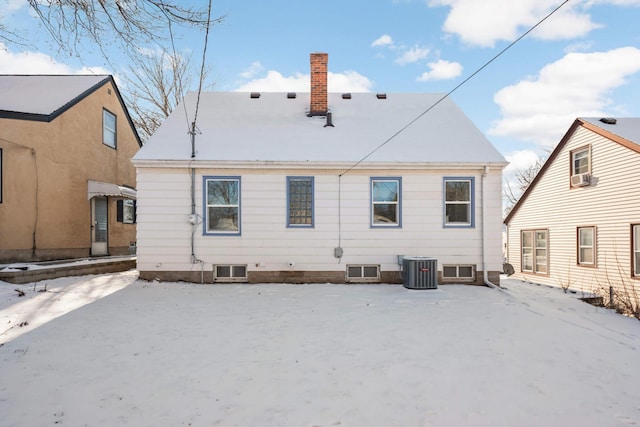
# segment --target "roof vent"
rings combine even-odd
[[[604,117],[599,120],[605,124],[614,125],[617,123],[617,119],[609,117]]]
[[[377,99],[386,99],[387,97],[386,93],[377,93],[376,95]]]
[[[288,93],[287,94],[287,99],[295,99],[296,97],[296,93],[294,92],[290,92]]]
[[[331,112],[327,112],[326,119],[326,125],[325,123],[324,127],[334,127],[333,123],[332,122],[332,114]]]
[[[342,99],[351,99],[351,93],[343,93],[342,95]]]
[[[260,92],[251,92],[250,94],[250,98],[253,99],[261,98],[260,97]]]

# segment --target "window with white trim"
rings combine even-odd
[[[247,274],[247,265],[214,265],[214,281],[221,282],[243,282],[248,279]]]
[[[474,227],[474,177],[461,178],[453,177],[444,177],[444,227]]]
[[[521,232],[521,270],[524,272],[528,272],[536,274],[548,274],[548,245],[547,230],[526,230]]]
[[[571,152],[572,166],[572,175],[576,175],[590,172],[590,147],[587,146],[573,151]]]
[[[475,265],[443,265],[443,271],[442,276],[443,280],[450,280],[471,281],[475,280]]]
[[[371,227],[401,227],[401,178],[397,177],[391,178],[386,177],[382,178],[372,177],[370,181],[371,191]]]
[[[113,148],[116,148],[117,141],[116,137],[117,121],[116,116],[107,110],[103,108],[103,142],[104,144]]]
[[[632,257],[633,277],[640,278],[640,224],[635,224],[637,225],[632,225]]]
[[[579,227],[577,233],[577,257],[579,265],[588,266],[595,266],[596,258],[596,231],[595,227]]]
[[[379,265],[347,265],[347,281],[354,282],[359,282],[380,281],[380,270]]]
[[[204,190],[205,224],[204,233],[215,235],[240,235],[240,177],[212,177],[204,176]]]
[[[287,227],[297,228],[314,227],[314,177],[287,177]]]

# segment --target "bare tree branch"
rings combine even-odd
[[[133,121],[143,141],[147,140],[180,102],[185,93],[192,85],[198,76],[190,73],[190,56],[183,56],[170,54],[164,51],[158,53],[140,54],[136,57],[132,58],[133,64],[128,72],[123,75],[123,96],[127,105]],[[202,79],[206,79],[206,71]],[[185,121],[185,129],[188,127]]]
[[[222,22],[223,16],[212,20],[208,19],[207,9],[196,9],[184,6],[176,2],[160,0],[28,0],[29,4],[60,49],[71,54],[77,54],[79,45],[85,40],[89,40],[93,46],[99,46],[104,54],[106,45],[117,43],[130,54],[135,54],[139,45],[161,45],[168,40],[167,26],[173,24],[201,27]]]

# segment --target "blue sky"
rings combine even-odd
[[[206,57],[214,90],[308,91],[309,55],[312,51],[329,53],[329,91],[414,92],[449,92],[562,2],[557,0],[327,0],[320,2],[297,0],[246,1],[222,0],[213,2],[213,17],[225,15],[224,21],[211,29]],[[525,167],[558,143],[576,116],[639,116],[640,70],[640,0],[572,0],[536,29],[455,92],[452,97],[477,126],[512,164],[506,171],[507,177],[516,169]],[[28,31],[29,39],[39,40],[25,47],[7,46],[0,50],[0,73],[70,73],[94,71],[118,74],[126,72],[127,66],[114,50],[110,61],[106,62],[95,47],[88,46],[81,59],[61,53],[47,41],[47,35],[30,14],[26,0],[0,0],[0,14],[5,25]],[[199,67],[204,43],[204,32],[181,30],[175,46],[182,53],[192,53],[192,66]],[[206,8],[206,1],[191,2]]]

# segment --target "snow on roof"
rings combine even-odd
[[[87,92],[110,76],[106,75],[0,75],[0,112],[7,112],[42,115],[51,115]]]
[[[580,118],[584,121],[608,131],[631,142],[640,145],[640,118],[615,118],[615,124],[609,124],[602,121],[598,118],[594,118]]]
[[[385,99],[378,99],[375,93],[354,93],[349,100],[336,93],[329,93],[328,100],[333,126],[327,126],[326,116],[307,117],[310,93],[299,93],[293,98],[285,93],[261,93],[258,98],[252,98],[248,92],[206,92],[201,95],[197,118],[196,160],[228,161],[297,162],[356,162],[388,141],[382,148],[367,158],[365,162],[490,163],[506,165],[505,159],[449,97],[445,99],[409,126],[411,122],[442,98],[442,93],[388,93]],[[196,93],[188,93],[183,105],[177,107],[134,158],[134,162],[140,160],[189,160],[191,156],[189,125],[195,114]]]

